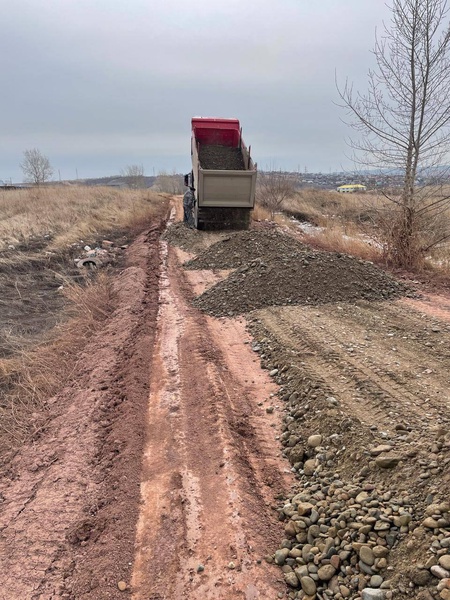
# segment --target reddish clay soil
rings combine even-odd
[[[127,266],[117,279],[118,308],[102,333],[90,342],[83,355],[77,359],[72,383],[51,401],[49,420],[40,437],[22,448],[2,474],[0,530],[0,554],[3,560],[0,575],[0,597],[9,600],[23,600],[67,598],[76,599],[101,599],[122,597],[116,582],[130,577],[136,521],[138,513],[141,460],[145,432],[144,417],[147,405],[150,366],[149,351],[153,346],[158,305],[159,255],[159,236],[164,223],[159,223],[138,238],[128,253]]]
[[[289,462],[282,457],[280,440],[282,410],[275,395],[278,388],[253,351],[244,318],[212,318],[193,307],[190,300],[228,275],[223,271],[187,271],[180,265],[191,256],[159,239],[164,223],[157,223],[129,247],[126,267],[117,278],[118,310],[76,361],[72,383],[52,400],[48,424],[38,438],[25,445],[2,473],[0,529],[0,598],[7,600],[100,600],[130,597],[136,600],[190,599],[261,600],[283,597],[287,590],[281,570],[263,559],[275,551],[284,536],[284,526],[277,518],[278,496],[286,494],[294,482]],[[283,353],[316,381],[323,381],[342,403],[342,411],[360,417],[361,431],[374,423],[387,429],[408,418],[414,426],[413,439],[422,440],[423,403],[426,395],[430,420],[447,424],[442,400],[448,388],[447,326],[435,328],[435,319],[449,322],[450,302],[434,293],[418,300],[404,299],[391,303],[362,303],[356,312],[352,306],[270,307],[253,315],[254,330],[271,333],[275,352]],[[366,404],[358,404],[355,374],[369,382]],[[432,370],[425,368],[428,355],[437,358]],[[386,391],[381,402],[375,385]],[[396,333],[396,348],[392,347],[392,325]]]
[[[148,419],[148,444],[145,453],[142,490],[143,504],[137,531],[137,553],[132,582],[135,599],[184,598],[196,599],[211,598],[270,598],[283,589],[278,572],[261,560],[275,547],[282,531],[272,508],[275,490],[286,490],[289,483],[288,470],[274,438],[277,431],[276,417],[266,413],[262,405],[276,389],[266,373],[260,369],[242,322],[227,320],[218,321],[200,314],[185,301],[192,295],[189,275],[180,268],[176,252],[171,248],[162,272],[157,343],[155,348]],[[203,277],[213,283],[216,276],[204,271]],[[162,241],[163,257],[168,249]],[[197,288],[198,275],[191,281]]]
[[[2,486],[0,598],[11,600],[66,598],[70,599],[143,598],[268,598],[284,590],[284,583],[277,569],[263,560],[274,551],[283,530],[276,517],[274,495],[290,488],[291,475],[275,438],[279,425],[276,416],[266,413],[263,405],[276,389],[250,348],[244,321],[214,320],[189,306],[193,295],[221,278],[210,272],[186,273],[179,264],[185,257],[159,239],[162,224],[139,237],[129,249],[127,266],[115,282],[120,306],[102,333],[91,342],[77,361],[74,381],[51,401],[51,414],[46,428],[36,440],[21,449],[5,471]],[[126,591],[119,591],[118,582],[126,582]]]
[[[406,298],[402,300],[403,303],[424,314],[446,321],[450,321],[450,295],[447,291],[444,291],[440,294],[423,293],[419,299],[412,299]]]

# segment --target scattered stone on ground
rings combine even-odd
[[[259,259],[266,261],[277,259],[281,256],[289,256],[303,251],[307,248],[303,244],[291,237],[274,231],[259,231],[249,230],[235,233],[226,237],[213,245],[197,257],[185,263],[184,267],[190,269],[235,269],[246,265],[250,262]]]
[[[228,278],[219,282],[194,300],[195,306],[215,316],[230,316],[269,306],[280,305],[315,305],[333,302],[351,302],[361,299],[376,301],[395,298],[408,293],[408,288],[371,263],[338,253],[312,251],[304,252],[279,252],[271,251],[269,260],[262,256],[231,273]]]
[[[252,349],[260,356],[261,364],[279,385],[279,398],[284,408],[283,431],[280,437],[284,454],[299,482],[278,507],[279,519],[285,523],[285,537],[271,558],[281,569],[288,588],[287,597],[305,600],[340,600],[344,599],[389,600],[393,598],[417,598],[423,600],[446,600],[450,589],[450,504],[446,487],[443,483],[450,459],[446,451],[450,446],[450,431],[441,432],[441,442],[430,451],[414,437],[414,432],[407,436],[408,424],[393,429],[388,444],[384,441],[387,434],[373,427],[369,428],[343,410],[324,384],[298,365],[305,363],[293,362],[293,358],[264,327],[256,315],[248,324],[253,337]],[[417,484],[418,464],[433,467],[434,484]],[[396,452],[390,464],[378,464],[380,456],[387,457],[392,450]]]
[[[82,283],[86,281],[86,271],[92,268],[107,265],[118,265],[123,259],[122,243],[129,240],[128,236],[117,234],[114,240],[95,240],[89,245],[83,240],[60,247],[52,247],[52,235],[49,233],[42,236],[31,236],[11,248],[2,249],[0,243],[0,288],[2,292],[0,318],[0,357],[10,356],[18,351],[19,346],[25,346],[53,327],[60,319],[59,312],[65,303],[61,291],[69,281]],[[0,399],[2,396],[4,387],[1,381],[0,386]],[[99,248],[107,242],[108,249]]]

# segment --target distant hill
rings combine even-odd
[[[106,177],[81,179],[75,180],[71,180],[65,183],[77,185],[96,186],[104,186],[124,188],[130,187],[130,178],[125,176],[115,175]],[[151,188],[155,184],[156,176],[142,176],[143,188]]]

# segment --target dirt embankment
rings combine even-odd
[[[159,252],[160,224],[141,236],[129,251],[126,267],[116,281],[117,309],[101,334],[91,341],[85,352],[76,362],[72,383],[51,401],[48,424],[38,438],[23,447],[2,475],[2,512],[0,517],[2,568],[0,576],[1,595],[7,599],[80,598],[120,598],[117,580],[128,579],[133,558],[134,528],[139,500],[140,464],[144,438],[143,414],[146,409],[149,376],[148,349],[152,347],[158,302]]]

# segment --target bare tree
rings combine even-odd
[[[145,181],[144,168],[142,164],[134,164],[132,165],[128,165],[123,169],[121,171],[121,176],[125,178],[128,185],[133,189],[141,189],[145,187]]]
[[[23,160],[20,165],[24,175],[24,181],[39,185],[43,184],[50,180],[54,171],[48,158],[41,153],[38,149],[34,148],[34,149],[25,150]]]
[[[280,171],[270,170],[272,171],[261,171],[258,173],[256,197],[258,202],[269,210],[272,218],[277,211],[281,210],[283,203],[294,195],[295,191],[295,186],[291,174]]]
[[[183,194],[185,190],[184,181],[184,176],[173,171],[169,173],[164,170],[159,172],[155,182],[155,187],[158,191],[175,195]]]
[[[364,94],[354,92],[348,81],[343,88],[337,88],[350,117],[350,125],[361,133],[360,139],[351,141],[357,161],[362,165],[389,170],[402,176],[401,192],[397,195],[383,193],[390,205],[388,240],[388,255],[394,264],[407,268],[416,266],[430,248],[450,236],[450,232],[438,235],[431,229],[438,215],[445,212],[450,199],[440,185],[448,173],[442,167],[450,147],[450,58],[450,29],[447,20],[447,0],[392,0],[390,24],[385,25],[383,36],[376,36],[374,52],[377,67],[368,73],[368,91]],[[425,185],[432,179],[434,185]]]

